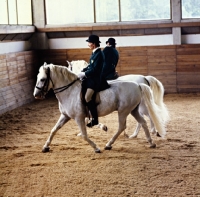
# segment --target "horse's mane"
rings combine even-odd
[[[68,78],[70,80],[74,80],[78,78],[77,75],[70,71],[67,67],[59,65],[49,64],[51,65],[48,65],[52,71],[58,74],[58,75],[63,77],[64,78]]]

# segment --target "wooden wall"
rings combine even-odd
[[[33,93],[33,88],[35,84],[35,80],[36,72],[39,70],[35,68],[38,66],[38,57],[36,53],[37,52],[29,51],[25,51],[27,52],[11,53],[3,55],[0,55],[0,114],[2,114],[15,108],[30,102],[34,100]]]
[[[173,46],[167,46],[135,47],[121,48],[119,49],[120,57],[120,74],[123,75],[132,73],[137,74],[147,75],[151,75],[155,77],[160,80],[163,84],[165,88],[166,92],[170,93],[177,92],[176,89],[176,46],[172,45]]]
[[[160,80],[163,84],[165,88],[166,93],[196,92],[200,92],[200,44],[188,45],[178,45],[156,46],[125,47],[120,47],[116,49],[119,51],[120,56],[120,60],[117,69],[120,75],[131,74],[153,75]],[[91,49],[61,49],[59,50],[43,50],[39,51],[39,56],[40,64],[41,66],[44,62],[57,64],[62,65],[67,65],[66,60],[72,61],[73,60],[84,60],[88,62],[91,54]]]
[[[181,93],[200,92],[200,44],[196,44],[194,45],[149,46],[133,47],[121,47],[117,48],[120,55],[120,60],[117,69],[120,75],[131,74],[153,75],[161,81],[165,88],[165,93]],[[90,49],[60,49],[58,50],[48,50],[30,51],[0,55],[0,114],[4,113],[22,105],[30,102],[34,100],[33,91],[39,67],[45,62],[60,65],[67,66],[66,60],[72,61],[73,60],[84,60],[88,62],[91,54]]]
[[[182,46],[177,46],[176,53],[176,62],[177,80],[177,92],[200,92],[200,45],[180,45]]]
[[[41,66],[44,62],[51,63],[59,65],[68,66],[66,60],[70,61],[75,60],[84,60],[88,62],[91,54],[91,50],[89,49],[52,49],[54,50],[50,49],[52,50],[42,50],[38,51],[39,62]]]

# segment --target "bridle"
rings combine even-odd
[[[44,85],[45,86],[41,87],[36,86],[36,88],[40,90],[43,94],[45,94],[49,91],[48,90],[50,79],[53,85],[54,86],[53,82],[50,76],[50,69],[51,68],[47,67],[47,74],[46,72],[47,76],[47,77],[44,83]]]
[[[36,88],[40,90],[43,94],[46,94],[48,92],[49,84],[50,80],[54,88],[54,84],[50,76],[50,69],[51,68],[47,67],[47,77],[44,83],[44,85],[45,86],[41,87],[36,86]],[[76,79],[69,84],[68,85],[53,89],[54,93],[56,94],[61,92],[67,89],[71,86],[78,80],[80,79],[78,78]]]

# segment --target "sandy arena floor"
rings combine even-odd
[[[0,116],[0,197],[83,197],[130,197],[134,196],[143,197],[161,197],[166,196],[171,197],[200,196],[200,94],[167,94],[164,100],[170,112],[171,120],[167,126],[167,134],[165,140],[152,135],[153,140],[157,145],[157,149],[150,149],[142,129],[136,139],[126,139],[122,133],[110,151],[104,150],[105,145],[117,129],[117,111],[105,117],[100,118],[100,122],[106,123],[109,129],[107,133],[97,128],[88,129],[88,135],[102,150],[101,154],[94,153],[93,149],[80,137],[76,137],[79,132],[74,120],[72,120],[59,130],[54,139],[49,153],[42,153],[42,148],[52,128],[57,121],[60,115],[57,101],[54,97],[48,98],[42,101],[36,101]],[[126,132],[131,136],[137,123],[129,115],[128,119]]]

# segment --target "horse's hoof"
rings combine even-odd
[[[112,146],[107,146],[103,149],[107,150],[111,150],[112,148]]]
[[[157,133],[155,129],[152,129],[150,132],[154,135],[158,134]]]
[[[155,145],[154,143],[150,145],[150,148],[156,148],[156,143]]]
[[[43,154],[44,153],[49,152],[50,148],[48,147],[46,147],[42,149]]]
[[[124,132],[124,136],[125,138],[129,138],[129,135],[128,134]]]
[[[108,130],[107,126],[104,125],[103,128],[103,129],[106,133]]]
[[[156,131],[156,136],[159,137],[161,137],[161,135],[157,132]]]
[[[101,153],[100,149],[96,150],[95,149],[95,153]]]
[[[80,133],[76,135],[78,136],[78,137],[83,135]]]
[[[137,135],[133,135],[129,136],[129,139],[133,138],[137,138]]]
[[[103,123],[99,123],[98,126],[99,128],[106,132],[108,131],[108,130],[107,126],[102,124]]]

